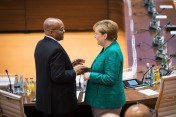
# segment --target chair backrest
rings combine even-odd
[[[0,91],[0,116],[5,117],[26,117],[24,111],[23,103],[23,99],[22,96],[17,95],[1,90]]]
[[[173,76],[165,78],[163,77],[161,80],[160,91],[159,95],[155,108],[155,117],[176,117],[176,76]]]

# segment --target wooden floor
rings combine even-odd
[[[5,34],[0,34],[0,74],[5,73],[5,69],[8,69],[9,73],[17,73],[18,75],[23,74],[23,77],[34,77],[36,80],[35,71],[34,52],[37,42],[44,37],[44,33],[31,33],[27,34],[21,33],[7,33]],[[94,32],[66,32],[65,35],[64,40],[60,41],[61,45],[64,47],[68,54],[71,60],[78,58],[82,58],[86,60],[86,63],[83,65],[90,66],[91,66],[91,64],[100,51],[102,47],[98,45],[96,39],[92,36],[94,36]],[[124,68],[128,68],[128,64],[127,47],[126,40],[124,32],[119,32],[118,37],[118,41],[121,47],[124,57]]]

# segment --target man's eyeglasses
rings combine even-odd
[[[65,30],[66,29],[63,28],[59,29],[59,31],[64,32]]]
[[[59,29],[50,29],[53,30],[58,30],[62,32],[64,32],[66,30],[63,28]]]

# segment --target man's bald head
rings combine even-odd
[[[64,26],[63,22],[59,19],[55,18],[48,18],[44,21],[43,26],[45,34],[45,35],[50,36],[54,38],[59,41],[62,40],[63,40],[64,34],[65,33]]]
[[[44,21],[43,26],[45,33],[53,29],[57,28],[57,26],[61,23],[63,22],[59,19],[55,18],[48,18]]]
[[[107,113],[101,116],[102,117],[119,117],[119,115],[112,113]]]
[[[125,117],[152,117],[152,115],[148,107],[143,104],[137,104],[130,106],[125,113]]]

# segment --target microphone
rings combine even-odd
[[[166,26],[170,24],[170,22],[168,22],[161,30],[160,32],[162,32],[162,30],[166,27],[168,27]],[[153,37],[155,38],[159,33],[159,32]]]
[[[158,14],[162,13],[165,9],[166,8],[162,8],[160,12],[159,10],[157,13]]]
[[[146,75],[147,72],[148,74],[149,70],[151,70],[155,65],[153,64],[144,74],[141,82],[142,82],[143,85],[144,76]]]
[[[175,35],[176,34],[172,35],[169,39],[164,42],[163,47],[167,42],[168,44],[168,40],[169,42],[171,38],[172,39]]]
[[[13,93],[13,91],[10,78],[9,77],[8,70],[6,69],[5,71],[9,79],[10,87],[9,92],[12,93]]]
[[[175,35],[172,35],[170,38],[163,43],[162,44],[162,40],[159,40],[158,47],[158,49],[156,53],[156,57],[155,60],[160,61],[162,61],[163,55],[163,54],[167,51],[163,52],[163,46],[171,40]]]
[[[145,44],[151,47],[152,47],[153,47],[154,45],[155,48],[154,43],[153,46],[151,46],[151,45],[145,42],[141,42],[137,44],[137,47],[140,47],[141,44]],[[163,43],[163,47],[167,42],[168,44],[168,40],[169,42],[171,38],[172,39],[175,35],[176,34],[173,35],[167,40]]]
[[[160,32],[159,29],[157,31],[156,33],[158,33],[154,36],[154,38],[153,38],[153,46],[154,48],[157,48],[159,44],[159,40],[161,38],[160,35],[157,35],[162,32],[162,31],[165,27],[167,27],[167,25],[169,25],[170,23],[169,21],[164,27],[162,27],[162,29],[160,29]],[[157,36],[159,36],[158,38]],[[157,37],[157,38],[156,38]]]

